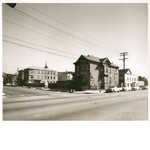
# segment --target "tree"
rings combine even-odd
[[[89,89],[90,81],[90,73],[82,72],[79,74],[76,73],[74,76],[74,78],[76,86],[76,90],[85,90]]]

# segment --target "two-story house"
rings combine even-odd
[[[121,87],[126,86],[124,87],[129,87],[130,89],[134,86],[138,85],[138,76],[132,74],[131,70],[129,69],[120,69],[119,72],[119,84]]]
[[[106,89],[110,86],[117,86],[119,83],[119,75],[118,71],[119,67],[116,65],[110,62],[111,61],[107,58],[100,58],[93,56],[89,55],[87,56],[81,55],[75,63],[74,62],[75,68],[75,75],[74,75],[77,80],[77,77],[81,76],[80,78],[82,81],[80,82],[81,84],[81,86],[84,85],[86,85],[81,83],[83,83],[86,80],[86,84],[89,88],[90,89]],[[86,76],[86,79],[85,80],[85,78],[84,76]],[[80,75],[84,75],[82,78],[82,76]],[[90,80],[87,80],[87,78]]]

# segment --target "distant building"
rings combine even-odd
[[[131,87],[139,85],[138,84],[138,76],[134,75],[132,75],[132,73],[130,69],[120,69],[119,72],[119,84],[122,88],[124,86],[128,87],[132,88]]]
[[[73,73],[75,72],[67,71],[65,72],[59,72],[58,75],[58,81],[66,81],[74,79],[73,78]]]
[[[20,70],[18,76],[18,85],[25,85],[24,76],[24,70]]]
[[[3,80],[3,85],[7,84],[7,83],[11,84],[11,74],[10,74],[3,72],[3,76],[2,74]]]
[[[12,74],[4,73],[3,71],[3,85],[8,84],[8,83],[11,84],[17,84],[18,78],[18,73]]]
[[[17,85],[18,81],[18,72],[14,74],[11,74],[11,84],[13,84]]]
[[[40,67],[38,67],[32,66],[25,69],[19,71],[19,75],[20,85],[32,85],[39,86],[41,82],[42,83],[46,84],[51,83],[56,83],[58,80],[58,75],[57,71],[49,69],[47,66],[47,64],[44,68]]]
[[[75,66],[75,70],[74,79],[76,80],[77,84],[80,84],[80,86],[86,86],[90,89],[106,89],[110,86],[117,86],[119,83],[119,75],[118,71],[119,67],[116,65],[110,62],[111,61],[107,58],[100,58],[93,56],[88,55],[88,56],[81,55],[78,59],[74,64]]]
[[[138,76],[139,84],[141,86],[147,86],[148,84],[148,79],[144,77]]]

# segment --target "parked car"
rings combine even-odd
[[[16,84],[17,83],[13,82],[12,81],[11,86],[16,86]]]
[[[140,90],[147,90],[149,88],[145,86],[144,86],[140,88],[142,89]]]
[[[122,89],[115,86],[110,86],[109,88],[104,91],[108,92],[120,92]]]
[[[133,91],[140,90],[142,89],[138,86],[134,86],[136,87],[132,87],[132,89]]]
[[[133,89],[130,87],[121,87],[122,89],[122,91],[131,91]]]
[[[7,83],[4,85],[8,86],[11,86],[11,83]]]

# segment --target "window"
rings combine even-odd
[[[117,76],[118,72],[118,69],[116,69],[115,73]]]
[[[89,70],[89,66],[90,65],[86,64],[86,70]]]
[[[84,65],[82,63],[81,68],[83,71],[84,69]]]
[[[37,75],[37,79],[39,79],[39,75]]]
[[[100,66],[100,71],[103,72],[103,66]]]
[[[105,83],[108,84],[108,77],[105,77]]]
[[[111,84],[111,77],[109,77],[109,84]]]
[[[41,70],[41,74],[43,74],[43,70]]]
[[[51,79],[52,81],[52,77],[51,75]]]
[[[30,74],[29,79],[33,79],[33,75],[31,75]]]
[[[49,75],[48,78],[49,80]]]
[[[31,70],[29,72],[31,76],[33,74],[33,70]]]
[[[55,77],[54,75],[54,79],[55,81]]]
[[[108,66],[105,66],[105,72],[108,73]]]
[[[47,76],[45,76],[45,79],[47,79]]]
[[[41,73],[40,72],[40,70],[37,70],[37,74]]]
[[[77,65],[77,71],[79,71],[79,65]]]
[[[110,74],[111,72],[111,68],[109,66],[108,71]]]

